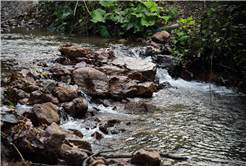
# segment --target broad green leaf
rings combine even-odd
[[[148,26],[146,27],[150,26],[153,26],[155,23],[155,17],[153,16],[148,16],[150,17],[145,16],[141,18],[141,25],[144,26]]]
[[[102,37],[107,38],[111,37],[111,36],[108,31],[106,27],[104,26],[100,26],[100,33]]]
[[[53,14],[53,15],[57,15],[58,13],[56,10]]]
[[[97,9],[92,11],[91,14],[92,18],[91,21],[95,23],[100,22],[106,23],[105,22],[105,21],[103,17],[106,12],[106,11],[99,8]]]
[[[220,40],[221,39],[216,39],[217,44]]]
[[[193,20],[193,18],[192,17],[188,17],[187,20],[188,21]]]
[[[61,19],[64,19],[71,14],[72,14],[73,11],[72,10],[70,7],[71,6],[67,6],[64,13],[62,14]]]
[[[158,18],[161,18],[164,19],[167,23],[170,17],[168,16],[158,16]]]
[[[105,7],[110,7],[115,5],[113,4],[117,1],[101,1],[98,3]]]

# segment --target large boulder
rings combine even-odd
[[[127,70],[122,68],[116,67],[118,66],[108,65],[104,65],[100,67],[96,67],[96,69],[106,74],[107,75],[123,75],[127,73]]]
[[[128,75],[129,78],[134,79],[141,81],[152,81],[154,80],[157,68],[155,64],[151,62],[146,61],[139,58],[135,58],[123,56],[122,57],[118,57],[114,60],[111,63],[117,66],[121,66],[127,69],[128,71],[127,75]]]
[[[136,95],[142,97],[152,97],[153,93],[153,92],[157,92],[158,88],[159,89],[158,85],[152,82],[146,82],[142,83],[139,83],[138,86],[138,90]]]
[[[88,109],[88,103],[86,99],[82,98],[76,98],[71,101],[72,102],[65,103],[62,105],[65,111],[71,115],[73,117],[82,116],[86,114]]]
[[[44,92],[46,91],[36,90],[38,91],[34,91],[30,94],[29,103],[29,104],[33,105],[34,104],[39,104],[47,102],[51,102],[55,104],[58,104],[59,102],[57,98],[55,97],[48,91]]]
[[[111,98],[119,99],[129,97],[134,97],[136,94],[138,90],[137,87],[139,86],[137,85],[138,81],[137,80],[133,80],[125,76],[112,76],[110,80],[110,94]]]
[[[27,93],[23,90],[15,88],[10,87],[8,90],[8,95],[12,100],[13,101],[16,103],[21,99],[28,98],[30,97],[30,94]]]
[[[50,66],[48,70],[54,75],[52,76],[58,77],[64,75],[70,75],[71,73],[67,68],[63,67],[61,67],[61,65],[57,63],[55,65],[54,63],[51,67]]]
[[[60,154],[61,158],[65,160],[68,164],[69,165],[78,165],[82,163],[83,163],[83,161],[89,156],[84,152],[83,152],[76,146],[72,146],[72,147],[66,144],[62,144]]]
[[[60,102],[69,102],[78,97],[81,93],[77,85],[66,85],[62,83],[59,83],[58,86],[55,87],[53,91],[53,92]]]
[[[73,143],[75,145],[79,147],[77,148],[84,149],[90,151],[92,151],[92,148],[90,142],[88,140],[80,139],[69,139],[69,142]]]
[[[163,68],[168,70],[169,69],[176,66],[177,64],[178,66],[179,59],[176,57],[168,55],[156,54],[152,56],[152,59],[154,63],[156,63],[159,68]]]
[[[133,164],[141,165],[156,166],[160,166],[161,162],[161,158],[159,153],[155,151],[150,152],[146,151],[139,151],[132,157],[131,162]]]
[[[26,114],[28,118],[31,119],[32,123],[37,126],[42,124],[46,124],[49,125],[54,122],[57,123],[61,122],[60,121],[59,115],[57,110],[55,106],[50,102],[46,102],[48,103],[39,104],[35,104],[31,110],[27,112],[24,113],[25,116]]]
[[[89,95],[94,96],[99,96],[104,97],[108,95],[109,91],[108,77],[103,73],[93,68],[86,67],[84,68],[80,68],[73,71],[73,79],[82,90]]]
[[[66,134],[64,130],[58,125],[57,125],[54,121],[51,125],[46,128],[42,135],[42,139],[45,145],[50,145],[50,146],[55,148],[59,154],[59,151],[60,153],[62,143],[65,139]]]
[[[75,45],[71,44],[64,44],[60,45],[58,50],[64,55],[67,55],[69,58],[84,57],[88,54],[92,52],[92,51],[87,48],[77,48]]]
[[[152,37],[151,36],[152,41],[159,43],[168,43],[170,40],[170,34],[166,31],[163,31],[155,33]]]

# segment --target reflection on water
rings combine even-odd
[[[131,122],[131,126],[125,126],[127,132],[106,136],[100,141],[96,142],[89,138],[91,131],[99,130],[98,128],[87,131],[79,126],[84,120],[75,121],[71,119],[62,123],[62,128],[75,128],[81,131],[92,144],[93,148],[111,148],[123,147],[122,152],[133,152],[140,149],[151,150],[155,150],[165,153],[170,153],[189,157],[189,161],[178,162],[174,165],[246,165],[246,99],[245,95],[223,87],[211,86],[212,95],[210,95],[210,89],[208,84],[197,82],[188,82],[181,79],[173,80],[168,74],[166,70],[158,69],[157,77],[159,77],[160,82],[169,81],[171,85],[177,87],[161,90],[153,95],[152,102],[159,108],[154,113],[136,114],[132,115],[124,114],[119,110],[115,111],[111,107],[107,108],[100,106],[101,111],[96,114],[102,121],[107,121],[108,118],[116,118],[121,120],[123,125],[127,122]],[[97,37],[82,38],[76,37],[68,37],[57,34],[41,29],[37,29],[34,31],[25,31],[16,28],[15,31],[1,34],[2,43],[1,62],[2,76],[6,76],[10,72],[24,68],[39,68],[31,63],[35,59],[56,58],[58,53],[58,45],[65,43],[73,43],[79,47],[88,47],[95,49],[110,47],[115,51],[116,55],[139,56],[139,49],[143,49],[143,46],[131,44],[130,45],[116,44],[114,40]],[[18,65],[8,68],[6,63],[9,58],[18,59]]]

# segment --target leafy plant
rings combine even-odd
[[[184,54],[188,52],[189,52],[190,46],[190,41],[191,37],[187,32],[187,28],[192,25],[194,25],[195,22],[192,17],[188,17],[187,19],[181,19],[177,21],[179,23],[180,27],[181,28],[172,30],[173,37],[171,39],[172,43],[176,45],[176,49],[172,51],[173,55],[174,55],[179,57],[180,61],[179,64],[181,61],[181,59]]]
[[[106,32],[99,31],[103,37],[109,37],[108,29],[110,28],[104,23],[112,22],[116,27],[120,27],[121,28],[119,33],[123,34],[126,32],[131,33],[133,30],[133,33],[142,32],[144,31],[146,27],[154,26],[156,22],[156,19],[163,19],[168,22],[169,17],[167,16],[161,16],[160,14],[163,10],[162,8],[157,6],[158,5],[156,2],[148,1],[131,2],[126,5],[122,5],[123,2],[113,1],[101,1],[98,3],[106,9],[103,9],[99,8],[92,11],[92,17],[91,22],[96,23],[103,24],[104,29]]]

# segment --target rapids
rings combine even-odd
[[[246,165],[246,95],[234,90],[212,84],[194,81],[189,82],[182,79],[173,80],[165,69],[158,69],[156,76],[160,82],[168,81],[173,87],[161,90],[154,94],[151,102],[156,105],[158,109],[153,113],[139,113],[127,114],[121,109],[114,110],[113,106],[107,107],[93,103],[89,103],[89,110],[94,111],[97,117],[103,122],[114,118],[123,121],[118,127],[126,128],[126,131],[118,134],[114,134],[105,135],[101,141],[95,141],[90,135],[95,131],[99,131],[98,127],[96,128],[87,130],[81,127],[84,120],[76,120],[70,117],[61,121],[61,127],[65,129],[71,128],[79,130],[83,133],[85,139],[90,141],[94,150],[112,148],[123,148],[117,153],[130,152],[134,152],[141,149],[150,150],[156,150],[163,153],[169,153],[177,155],[190,157],[188,161],[177,162],[172,160],[175,165]],[[135,57],[139,57],[139,50],[144,51],[145,46],[134,43],[130,44],[118,44],[112,39],[106,39],[98,37],[88,37],[80,38],[75,36],[71,37],[64,36],[50,32],[46,30],[37,28],[35,30],[27,31],[23,28],[16,28],[10,32],[2,33],[1,36],[2,43],[1,48],[1,77],[6,78],[13,72],[17,72],[24,68],[36,70],[43,70],[40,66],[35,65],[33,62],[38,59],[42,59],[47,60],[48,66],[57,57],[59,45],[65,43],[72,43],[80,47],[89,47],[94,50],[102,48],[110,48],[114,50],[116,55],[123,55]],[[16,108],[22,111],[30,107],[18,104]],[[9,63],[9,59],[16,59],[17,64]],[[92,110],[94,106],[98,107],[101,111]],[[151,57],[147,57],[146,60],[151,61]],[[131,122],[131,125],[126,125],[127,122]]]

